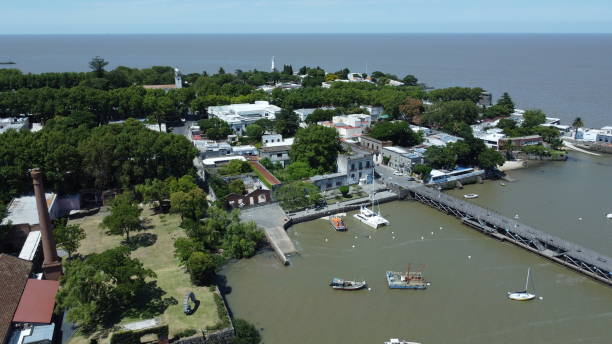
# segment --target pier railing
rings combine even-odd
[[[502,240],[506,240],[526,249],[559,263],[600,281],[612,286],[612,258],[606,256],[568,241],[541,231],[519,222],[515,219],[508,218],[494,211],[448,195],[443,193],[438,190],[413,183],[404,185],[397,185],[408,190],[413,199],[459,218],[463,223],[484,233]]]

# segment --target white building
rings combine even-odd
[[[299,116],[300,120],[300,122],[305,122],[306,118],[316,110],[318,109],[325,110],[335,110],[335,107],[322,107],[318,108],[303,108],[294,110],[295,113]]]
[[[254,156],[258,155],[258,151],[256,147],[251,145],[243,145],[239,146],[232,146],[232,154],[235,155],[250,156]]]
[[[195,147],[199,150],[200,156],[204,159],[225,156],[230,155],[232,151],[232,147],[226,142],[218,142],[210,140],[194,140],[193,143]]]
[[[262,143],[264,147],[285,146],[292,146],[294,142],[294,138],[289,138],[283,139],[282,135],[280,134],[267,134],[262,136]]]
[[[596,137],[596,142],[601,143],[612,144],[612,126],[605,126],[607,127],[602,127],[602,128],[599,132]]]
[[[427,146],[445,146],[449,143],[453,143],[458,141],[462,139],[461,138],[448,134],[440,132],[425,137],[425,140],[423,144]]]
[[[477,138],[483,140],[486,146],[490,148],[498,150],[500,146],[500,140],[506,137],[502,129],[498,128],[492,128],[482,131],[473,131],[473,135]]]
[[[262,90],[267,93],[272,93],[273,90],[276,89],[288,90],[300,88],[303,86],[301,85],[296,83],[288,82],[280,83],[280,82],[273,85],[262,85],[257,87],[257,89]]]
[[[13,117],[11,118],[0,118],[0,134],[1,134],[11,129],[18,131],[25,130],[29,130],[29,117]]]
[[[2,225],[11,224],[15,226],[26,225],[33,227],[37,227],[39,224],[38,210],[36,204],[36,199],[34,195],[27,195],[12,199],[7,208],[7,215],[2,221]],[[60,214],[60,209],[59,202],[57,202],[57,195],[53,193],[46,193],[45,195],[51,220],[58,218]]]
[[[335,125],[346,125],[354,127],[365,128],[369,128],[371,125],[371,116],[364,114],[352,114],[348,115],[338,116],[333,116],[332,121]]]
[[[280,107],[270,104],[266,101],[257,101],[253,104],[235,104],[220,106],[212,106],[208,107],[208,112],[209,116],[218,118],[228,123],[234,132],[238,134],[242,134],[247,126],[255,122],[260,119],[266,118],[274,121],[276,115],[281,111]]]
[[[382,106],[362,105],[361,104],[360,108],[367,110],[371,117],[372,122],[375,122],[379,120],[381,115],[382,115],[384,110]]]
[[[344,173],[347,177],[347,183],[350,185],[360,183],[371,183],[374,175],[374,165],[373,156],[370,152],[360,149],[355,146],[350,146],[350,152],[345,154],[340,154],[337,158],[337,165],[338,173]]]

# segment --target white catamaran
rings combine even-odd
[[[530,272],[530,268],[528,268],[526,283],[524,291],[514,292],[508,292],[508,296],[511,300],[522,301],[526,301],[534,299],[537,296],[528,292],[528,287]]]
[[[370,210],[366,205],[361,205],[359,213],[352,215],[357,219],[363,223],[367,225],[376,229],[380,226],[388,225],[389,221],[382,216],[380,212],[380,207],[378,207],[378,212],[374,212],[374,196],[371,197],[372,201]]]

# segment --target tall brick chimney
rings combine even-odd
[[[43,265],[43,273],[46,279],[53,280],[59,280],[62,274],[61,262],[57,254],[56,246],[52,231],[52,227],[47,204],[43,183],[43,177],[42,172],[38,169],[33,169],[31,172],[39,220],[39,225],[41,234],[44,258]]]

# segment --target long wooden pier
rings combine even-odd
[[[408,182],[398,186],[407,190],[413,199],[459,218],[463,223],[483,233],[499,239],[507,241],[579,272],[606,284],[612,287],[612,258],[536,229],[495,212],[466,201],[448,195],[438,190],[414,183]]]

